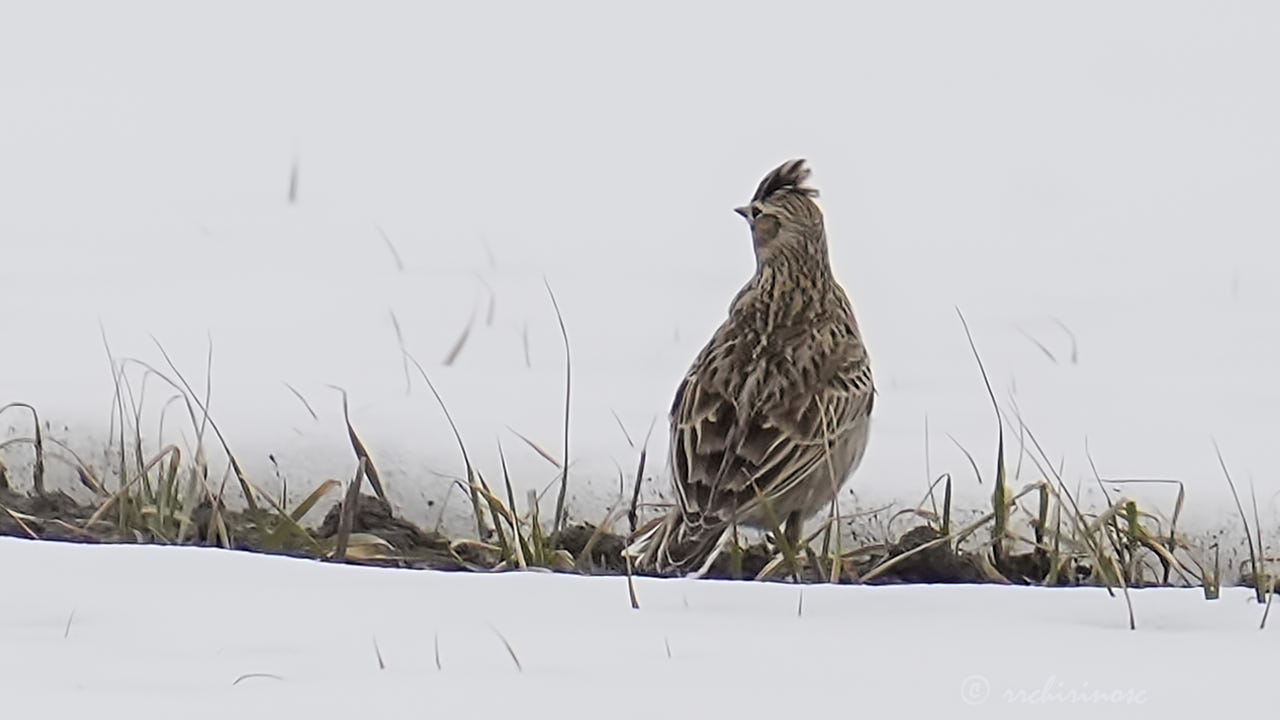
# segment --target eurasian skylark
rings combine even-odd
[[[737,524],[769,529],[786,522],[786,537],[794,544],[806,519],[832,502],[865,453],[874,392],[870,363],[848,297],[832,274],[822,213],[815,201],[817,190],[804,184],[811,172],[802,159],[788,161],[764,177],[749,204],[735,209],[750,225],[756,259],[755,273],[732,301],[727,318],[694,361],[677,390],[670,414],[670,468],[678,506],[640,537],[630,550],[640,567],[661,572],[707,570]]]

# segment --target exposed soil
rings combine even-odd
[[[426,531],[399,517],[387,502],[363,494],[352,517],[351,540],[374,537],[379,552],[355,552],[354,546],[341,561],[350,563],[456,571],[487,571],[504,566],[494,541],[453,540],[439,533]],[[923,524],[908,531],[897,542],[859,553],[840,578],[847,583],[894,557],[905,556],[890,569],[867,581],[874,584],[919,583],[1041,582],[1048,572],[1043,558],[1033,553],[1005,557],[1000,573],[987,572],[979,559],[943,543],[906,555],[940,537],[937,529]],[[0,487],[0,535],[63,541],[106,543],[164,543],[144,530],[118,528],[111,512],[91,527],[85,527],[96,508],[80,504],[63,492],[25,495]],[[341,522],[342,505],[336,502],[304,543],[281,543],[278,524],[268,522],[273,516],[223,510],[222,518],[234,549],[331,560]],[[560,570],[599,575],[618,575],[627,572],[622,554],[627,538],[584,522],[567,526],[561,533],[556,547],[563,550]],[[735,554],[725,553],[705,576],[714,579],[753,579],[775,558],[775,550],[764,541],[745,547]],[[771,575],[772,579],[787,580],[797,576],[804,582],[825,582],[830,570],[811,555],[798,558],[799,569],[793,573],[785,564]],[[197,508],[192,517],[194,527],[189,544],[209,544],[213,509],[207,505]],[[1078,573],[1062,579],[1064,584],[1085,580]]]

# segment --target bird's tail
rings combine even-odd
[[[732,526],[728,523],[701,516],[687,515],[677,507],[642,531],[623,552],[635,561],[637,569],[665,575],[686,575],[699,578],[708,571],[732,536]]]

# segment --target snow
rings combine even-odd
[[[478,468],[496,479],[501,441],[518,491],[544,488],[558,472],[515,434],[561,457],[565,359],[548,285],[562,308],[572,350],[571,512],[598,519],[634,471],[637,447],[652,422],[650,495],[663,488],[664,416],[677,381],[752,268],[746,228],[731,211],[780,160],[809,157],[828,218],[834,268],[855,300],[880,388],[869,453],[853,482],[849,506],[915,505],[930,474],[953,473],[960,505],[982,507],[991,485],[974,483],[961,444],[988,474],[994,466],[995,420],[955,310],[967,318],[1002,403],[1016,405],[1069,484],[1093,484],[1086,449],[1105,477],[1181,479],[1189,492],[1181,527],[1205,542],[1236,523],[1212,440],[1246,492],[1254,484],[1265,529],[1274,529],[1280,501],[1277,473],[1277,194],[1280,190],[1279,7],[1265,3],[841,3],[335,3],[12,2],[0,9],[0,340],[0,400],[33,403],[47,431],[107,474],[113,386],[106,349],[171,374],[156,341],[200,393],[210,372],[212,414],[252,479],[298,498],[324,479],[354,472],[336,385],[349,392],[352,418],[403,513],[420,522],[466,533],[464,502],[445,499],[463,464],[445,419],[416,372],[407,377],[396,330],[445,398]],[[195,548],[94,547],[0,539],[0,685],[7,717],[209,718],[399,716],[612,717],[936,714],[958,717],[1117,715],[1257,711],[1276,645],[1249,591],[1147,590],[1132,593],[1139,630],[1128,631],[1124,601],[1099,589],[815,586],[638,579],[639,612],[628,607],[625,579],[523,573],[480,575],[370,569]],[[196,441],[168,387],[133,363],[129,376],[148,450]],[[16,442],[0,448],[12,479],[30,478],[31,448]],[[1172,488],[1128,485],[1124,489],[1172,511]],[[0,420],[6,439],[30,434],[30,419],[11,409]],[[66,465],[50,464],[57,483],[76,491]],[[443,362],[469,324],[467,339],[453,364]]]
[[[1277,7],[1268,4],[1096,3],[1059,7],[1012,2],[808,5],[541,4],[227,3],[63,3],[7,5],[0,27],[0,225],[4,358],[0,399],[34,403],[56,436],[102,466],[113,388],[100,328],[115,354],[164,367],[154,336],[194,386],[203,387],[207,341],[213,339],[212,412],[249,474],[266,486],[286,477],[292,494],[353,471],[334,384],[350,392],[352,417],[404,512],[423,523],[468,527],[443,501],[462,464],[445,420],[417,376],[407,383],[391,314],[453,412],[479,468],[494,478],[501,439],[519,490],[544,487],[557,473],[511,431],[560,456],[564,357],[544,278],[561,306],[572,346],[571,511],[598,518],[637,458],[613,414],[637,442],[656,421],[650,456],[664,455],[664,415],[676,382],[752,268],[746,228],[732,212],[771,166],[794,155],[810,158],[828,217],[834,267],[854,299],[874,361],[880,394],[869,453],[853,484],[858,506],[916,503],[926,487],[925,420],[930,428],[928,469],[955,475],[959,503],[980,507],[987,494],[947,435],[974,453],[985,472],[994,466],[995,421],[954,309],[964,310],[1002,401],[1014,400],[1069,482],[1090,479],[1085,443],[1104,476],[1174,478],[1188,484],[1185,526],[1206,533],[1236,523],[1210,438],[1217,440],[1240,483],[1255,482],[1268,527],[1280,509],[1273,440],[1277,433],[1276,196],[1280,183]],[[144,438],[160,447],[160,410],[170,393],[153,378],[147,386]],[[190,446],[194,435],[171,407],[162,439]],[[21,478],[31,450],[10,446],[3,459]],[[1173,492],[1127,486],[1170,512]],[[453,366],[442,362],[472,318],[475,326]],[[10,436],[31,432],[17,412],[3,416]],[[286,202],[296,161],[298,203]],[[316,420],[284,383],[306,396]],[[242,696],[279,689],[237,687]]]
[[[1103,717],[1257,710],[1277,646],[1274,627],[1258,631],[1262,609],[1245,589],[1229,589],[1219,601],[1205,602],[1198,590],[1147,590],[1133,593],[1138,631],[1128,631],[1124,602],[1100,589],[1055,590],[982,586],[843,587],[639,579],[640,611],[628,604],[625,580],[527,573],[488,575],[372,569],[205,549],[74,545],[2,539],[0,561],[9,591],[0,596],[0,683],[12,717],[170,718],[176,709],[189,718],[399,716],[408,713],[438,717],[651,717],[659,715],[769,717],[840,712],[873,715],[902,709],[948,717],[1067,716],[1085,706]]]

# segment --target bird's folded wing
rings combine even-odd
[[[698,362],[681,385],[673,411],[671,447],[672,468],[685,510],[716,513],[726,519],[729,512],[747,513],[761,500],[780,496],[811,475],[820,463],[829,461],[829,449],[870,414],[873,392],[869,363],[861,343],[854,337],[803,359],[803,368],[777,368],[772,387],[745,399],[744,384],[723,383],[723,371]]]

